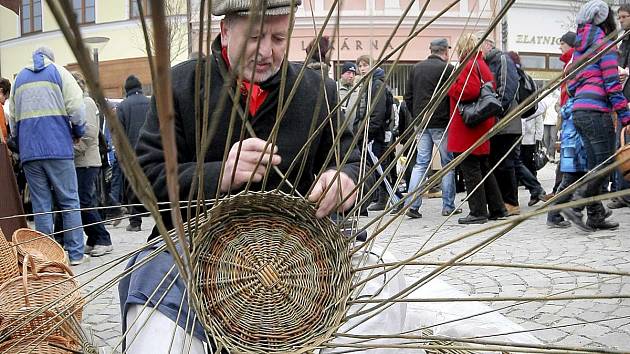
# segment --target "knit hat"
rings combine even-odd
[[[142,85],[139,79],[134,75],[129,75],[125,82],[125,92],[129,92],[133,89],[139,88],[140,90],[142,87]]]
[[[605,21],[608,16],[609,11],[609,7],[607,3],[601,0],[591,0],[582,6],[579,11],[576,17],[576,21],[578,25],[589,24],[599,25]]]
[[[254,5],[252,0],[215,0],[212,4],[212,14],[216,16],[231,14],[246,16],[249,15],[250,10]],[[289,14],[291,7],[297,8],[302,2],[302,0],[264,0],[263,7],[266,10],[264,14],[268,16],[283,15]]]
[[[570,31],[566,33],[561,37],[560,41],[565,43],[571,47],[574,47],[575,45],[576,37],[577,37],[575,32]]]
[[[341,72],[341,74],[343,74],[349,71],[351,71],[356,74],[357,69],[355,64],[351,62],[345,62],[342,67]]]

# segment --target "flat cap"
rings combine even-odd
[[[302,0],[224,0],[215,0],[212,4],[212,15],[219,16],[233,14],[245,16],[249,15],[251,8],[261,4],[265,10],[264,15],[268,16],[285,15],[290,13],[292,7],[297,8],[302,2]],[[262,1],[262,4],[255,2]]]
[[[438,38],[440,39],[436,39],[430,42],[430,48],[446,48],[450,49],[451,48],[448,43],[447,39],[443,38]]]

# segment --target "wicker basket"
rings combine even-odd
[[[347,242],[329,219],[317,219],[312,205],[303,199],[279,193],[261,193],[249,192],[223,200],[212,208],[208,219],[193,236],[193,303],[197,314],[208,332],[230,352],[243,352],[292,353],[309,352],[330,338],[344,317],[351,284],[351,265]]]
[[[17,257],[15,247],[10,243],[6,239],[1,229],[0,230],[0,284],[19,275],[19,271]]]
[[[46,354],[68,354],[73,352],[71,351],[80,351],[81,347],[72,341],[60,336],[49,336],[43,339],[39,338],[36,336],[31,336],[14,339],[0,343],[0,353],[25,354],[29,353]],[[70,350],[63,349],[65,348]]]
[[[626,144],[626,134],[630,134],[630,129],[626,126],[621,130],[620,143],[621,146],[617,153],[616,157],[619,162],[623,161],[619,167],[619,170],[622,174],[625,180],[630,181],[630,144]]]
[[[34,257],[35,262],[38,266],[46,262],[56,262],[68,265],[64,249],[52,238],[38,231],[26,228],[22,228],[15,231],[12,236],[12,240],[17,250],[18,260],[21,264],[24,257],[28,254]],[[59,271],[64,272],[61,268]]]
[[[26,255],[23,266],[23,274],[8,281],[0,286],[0,304],[1,332],[7,334],[13,338],[47,334],[61,336],[65,335],[60,324],[64,322],[67,316],[72,316],[79,323],[82,315],[83,300],[78,290],[78,284],[72,276],[72,272],[65,264],[48,262],[43,264],[43,268],[51,266],[58,268],[66,269],[66,273],[38,273],[38,269],[42,269],[35,265],[33,256]],[[50,304],[59,301],[54,305]],[[27,263],[31,264],[27,268]]]

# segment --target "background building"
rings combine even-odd
[[[369,54],[376,59],[385,48],[385,55],[390,55],[393,50],[410,37],[414,23],[418,18],[423,1],[399,0],[346,0],[341,2],[341,9],[336,9],[323,34],[330,36],[334,43],[332,58],[333,62],[340,65],[345,61],[353,61],[361,55]],[[426,29],[412,38],[400,56],[399,64],[394,70],[388,84],[394,89],[394,94],[400,95],[404,94],[404,84],[411,66],[429,55],[429,42],[437,38],[447,38],[453,47],[462,32],[470,32],[487,28],[495,10],[496,0],[463,0],[455,5]],[[289,60],[298,62],[305,61],[306,47],[324,25],[328,13],[333,4],[332,0],[304,1],[296,14],[296,21],[290,44]],[[432,0],[419,23],[419,27],[425,24],[433,17],[454,2],[450,0]],[[193,51],[198,49],[198,18],[193,10]],[[410,2],[414,4],[396,32],[393,31]],[[391,64],[399,57],[397,53],[390,57],[383,67],[388,73],[391,69]],[[218,20],[214,19],[212,29],[213,33],[219,34]],[[390,45],[386,46],[388,38],[394,32]],[[454,54],[453,61],[458,58]],[[337,75],[336,70],[332,75]]]
[[[122,97],[124,81],[129,74],[136,74],[144,84],[146,93],[151,94],[152,85],[143,35],[139,19],[137,0],[75,0],[72,3],[81,25],[82,38],[99,38],[101,42],[94,45],[98,52],[100,82],[109,97]],[[46,45],[54,49],[56,62],[73,70],[78,69],[75,59],[60,30],[58,25],[45,1],[35,0],[9,0],[0,2],[0,75],[13,81],[14,77],[29,61],[33,50],[42,45]],[[188,31],[186,11],[186,0],[168,0],[167,12],[172,36],[171,59],[173,64],[183,61],[188,57]],[[143,0],[145,10],[150,13],[149,1]]]

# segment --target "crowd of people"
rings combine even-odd
[[[457,220],[461,224],[476,224],[520,214],[518,185],[524,186],[529,192],[528,206],[533,206],[552,197],[574,183],[589,171],[600,169],[610,162],[619,143],[620,129],[628,123],[626,82],[630,55],[630,41],[625,37],[618,50],[614,47],[596,61],[581,69],[560,88],[540,98],[539,102],[510,120],[489,139],[476,146],[460,163],[457,170],[463,176],[470,214]],[[412,172],[406,179],[407,193],[404,197],[405,215],[411,218],[421,218],[422,196],[418,195],[430,174],[430,165],[436,147],[443,167],[470,148],[493,127],[511,114],[518,105],[540,91],[533,79],[523,70],[518,53],[500,51],[489,38],[483,39],[479,50],[475,50],[484,33],[469,33],[461,36],[456,46],[457,56],[461,60],[471,56],[448,89],[448,95],[427,114],[432,102],[456,68],[449,63],[451,47],[446,39],[435,39],[430,44],[430,55],[412,68],[406,84],[403,109],[396,117],[407,117],[404,122],[413,122],[416,140],[415,151],[405,153],[411,160]],[[371,69],[372,59],[362,55],[355,63],[347,62],[342,65],[338,82],[340,100],[347,119],[352,120],[355,134],[367,136],[366,145],[378,158],[389,144],[403,141],[384,140],[391,130],[390,114],[385,112],[386,95],[377,96],[382,84],[389,90],[380,67],[370,72],[372,79],[371,90],[352,89],[357,80]],[[565,76],[583,59],[587,59],[630,27],[630,5],[622,5],[617,12],[621,28],[617,28],[614,10],[603,1],[591,0],[583,6],[577,16],[576,31],[569,31],[560,38],[560,49]],[[630,198],[624,197],[609,201],[607,210],[601,202],[588,203],[586,220],[578,207],[549,213],[547,225],[554,228],[576,227],[589,232],[602,229],[615,229],[620,224],[609,219],[614,209],[630,206]],[[474,125],[464,123],[459,105],[478,100],[482,85],[491,82],[502,107],[497,113]],[[555,199],[555,204],[628,188],[628,183],[617,170],[609,177],[605,175],[590,181],[578,191]],[[456,192],[455,171],[450,171],[441,178],[442,216],[462,213],[454,201]],[[537,172],[548,161],[557,164],[555,185],[551,193],[546,192],[537,178]],[[367,211],[380,211],[395,203],[399,197],[381,187]],[[373,97],[370,114],[366,114],[365,99]],[[368,119],[367,135],[356,129]],[[394,182],[394,178],[385,178],[383,185]],[[365,86],[370,81],[361,80]]]
[[[10,97],[9,111],[6,116],[2,110],[0,122],[2,140],[13,153],[16,175],[23,196],[27,185],[36,229],[44,234],[53,235],[67,249],[70,265],[82,264],[89,256],[98,257],[113,252],[113,247],[110,235],[103,221],[103,217],[110,217],[116,226],[122,219],[122,209],[120,205],[124,194],[132,193],[124,185],[124,179],[117,164],[107,128],[95,102],[89,95],[84,78],[80,72],[71,72],[56,63],[54,53],[49,47],[43,46],[33,51],[31,63],[18,74],[12,87],[7,79],[0,79],[1,101],[3,107]],[[117,108],[119,118],[131,143],[136,143],[148,109],[148,98],[142,95],[141,82],[132,74],[125,82],[127,97]],[[140,231],[140,219],[135,208],[129,208],[131,215],[127,231]],[[113,169],[111,183],[100,183],[106,167]],[[107,212],[100,208],[105,202],[100,195],[105,186],[107,190],[106,205],[114,206]]]
[[[423,190],[430,174],[435,149],[443,167],[464,153],[459,166],[441,177],[442,216],[462,214],[455,201],[458,176],[467,192],[468,214],[457,219],[460,224],[479,224],[520,214],[519,184],[529,191],[528,207],[550,199],[583,177],[589,171],[596,171],[609,163],[619,143],[620,129],[630,123],[626,87],[630,62],[630,42],[627,38],[571,77],[559,88],[516,117],[511,114],[518,105],[539,92],[534,81],[523,69],[518,53],[499,50],[493,41],[478,33],[463,33],[454,47],[459,60],[459,70],[450,63],[452,47],[444,37],[429,42],[430,55],[412,67],[400,102],[394,96],[382,68],[374,67],[375,60],[367,54],[341,65],[338,73],[330,68],[331,40],[325,36],[307,46],[307,74],[298,85],[304,88],[325,87],[328,108],[340,101],[337,128],[346,125],[340,144],[352,155],[340,176],[343,191],[358,182],[358,157],[367,156],[367,165],[378,170],[367,180],[366,187],[381,179],[374,192],[361,195],[360,215],[392,209],[414,219],[422,218]],[[36,230],[52,235],[56,226],[52,211],[59,210],[62,239],[72,265],[83,263],[86,254],[97,257],[113,251],[111,238],[101,219],[110,217],[115,227],[121,222],[125,208],[130,214],[127,232],[141,231],[141,208],[120,206],[135,200],[108,143],[108,133],[96,103],[89,97],[83,77],[55,63],[52,49],[43,46],[33,52],[32,62],[17,75],[12,90],[9,80],[0,79],[0,105],[10,99],[9,120],[0,110],[0,134],[19,159],[20,170],[29,186]],[[265,137],[273,125],[275,87],[284,52],[272,46],[268,58],[253,67],[228,45],[234,26],[240,26],[242,17],[235,15],[222,22],[220,35],[212,45],[212,57],[220,68],[237,70],[245,80],[245,90],[255,90],[249,109],[256,133]],[[130,75],[124,85],[126,97],[115,109],[131,144],[137,147],[138,156],[160,200],[166,200],[165,175],[155,107],[147,98],[137,77]],[[621,29],[617,27],[615,11],[602,0],[590,0],[579,11],[575,30],[562,35],[559,48],[566,75],[630,27],[630,5],[622,5],[617,11]],[[239,147],[220,129],[213,141],[216,146],[234,145],[230,157],[255,156],[249,161],[227,160],[227,167],[236,169],[235,179],[219,180],[219,170],[208,169],[206,188],[220,188],[221,192],[240,188],[251,174],[256,155],[264,155],[262,170],[270,166],[287,167],[297,150],[282,151],[282,158],[275,152],[266,151],[264,138],[249,138]],[[630,197],[612,199],[606,206],[600,201],[548,213],[547,226],[561,228],[575,226],[586,231],[617,228],[619,224],[611,219],[611,210],[630,206]],[[182,137],[178,144],[182,196],[188,194],[196,162],[195,149],[189,145],[194,139],[193,93],[176,98],[185,112],[180,112]],[[558,203],[628,188],[628,182],[618,172],[589,180],[584,187],[554,200]],[[460,106],[479,100],[481,88],[489,83],[494,91],[501,109],[473,125],[465,121]],[[404,130],[413,128],[416,141],[406,153],[409,162],[403,190],[396,187],[398,169],[385,169],[396,162],[390,146],[406,142],[398,137]],[[107,204],[114,207],[106,214],[97,211],[102,202],[96,192],[104,168],[112,169]],[[557,163],[555,186],[547,194],[536,174],[546,160]],[[188,92],[194,60],[209,60],[202,56],[177,67],[176,93]],[[314,200],[326,200],[333,189],[323,188],[335,175],[325,173],[317,183],[323,184]],[[278,146],[300,148],[293,131],[285,137],[280,133]],[[299,92],[294,98],[300,108],[316,106],[311,96]],[[269,31],[284,31],[284,17],[269,16]],[[212,149],[205,161],[221,162],[224,149]],[[253,58],[262,55],[253,43],[244,42],[246,54]],[[306,174],[322,169],[320,160],[305,163]],[[502,128],[489,139],[477,142],[505,118]],[[296,189],[306,192],[314,181],[304,177]],[[329,215],[335,202],[327,201],[317,215]],[[296,103],[291,104],[284,119],[290,122],[295,114]],[[350,150],[351,135],[359,136],[356,151]],[[333,143],[325,133],[318,140],[324,145]],[[444,88],[447,94],[436,104],[431,104]],[[223,80],[219,72],[213,72],[213,83]],[[272,173],[269,186],[279,182]],[[336,85],[327,77],[338,74]],[[233,68],[231,63],[241,63],[242,68]],[[206,195],[215,195],[217,190],[208,190]],[[248,154],[237,154],[238,147]]]

